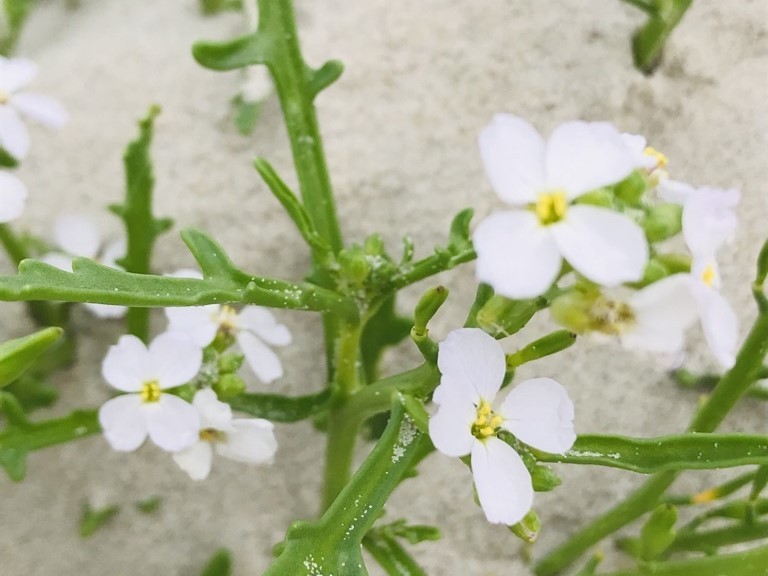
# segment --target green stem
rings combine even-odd
[[[646,576],[650,574],[657,576],[765,576],[768,563],[768,547],[762,547],[744,552],[671,562],[659,563],[627,570],[602,574],[601,576]]]
[[[657,8],[653,3],[646,0],[623,0],[624,2],[637,8],[641,10],[650,16],[654,16],[657,12]]]
[[[626,500],[612,508],[583,528],[580,532],[542,558],[535,567],[536,576],[550,576],[558,574],[568,567],[589,548],[604,538],[635,520],[650,510],[678,476],[679,472],[671,471],[657,474],[648,479],[643,486]],[[711,432],[722,422],[738,400],[755,381],[762,367],[768,346],[768,315],[759,314],[738,356],[735,364],[723,377],[709,398],[696,415],[688,429],[692,432]]]
[[[672,32],[679,23],[694,0],[664,0],[654,12],[646,24],[636,32],[633,38],[633,54],[636,67],[643,72],[648,73],[652,72],[659,62],[665,45]]]
[[[700,532],[692,532],[679,535],[668,550],[669,552],[678,551],[701,551],[706,552],[730,545],[768,538],[768,522],[751,523],[745,523],[718,529]]]

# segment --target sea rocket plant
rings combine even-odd
[[[24,114],[50,128],[60,128],[68,122],[68,114],[58,102],[46,96],[37,93],[21,91],[37,76],[38,67],[34,62],[24,59],[10,59],[0,56],[0,145],[15,158],[22,159],[27,155],[30,143],[28,133],[19,113]]]
[[[429,422],[429,434],[436,448],[447,456],[460,457],[471,455],[471,467],[479,501],[489,522],[512,525],[522,520],[531,508],[533,500],[533,487],[530,473],[515,450],[496,436],[500,430],[510,431],[521,442],[546,452],[563,453],[570,449],[576,437],[573,424],[574,408],[564,388],[553,379],[537,378],[525,381],[515,387],[503,398],[497,398],[506,370],[505,355],[499,343],[481,329],[455,329],[439,346],[438,364],[442,377],[432,399],[439,407]]]
[[[636,162],[619,132],[609,123],[568,122],[558,127],[546,142],[530,124],[515,116],[500,114],[480,133],[479,144],[486,171],[497,194],[516,209],[495,214],[482,221],[472,237],[478,256],[476,278],[491,285],[497,293],[515,299],[535,297],[545,292],[559,276],[564,258],[577,272],[594,282],[608,287],[641,279],[648,259],[648,246],[642,229],[627,216],[605,208],[577,203],[580,197],[593,190],[617,183],[627,177],[636,167]]]

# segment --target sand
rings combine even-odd
[[[519,0],[390,2],[298,1],[299,27],[310,63],[338,57],[347,65],[342,79],[318,99],[319,116],[345,237],[351,243],[379,230],[395,252],[404,233],[413,235],[419,255],[444,242],[452,214],[472,205],[480,218],[500,206],[483,173],[474,138],[495,111],[523,115],[545,131],[568,119],[611,120],[624,130],[643,133],[670,157],[672,177],[694,183],[743,188],[739,239],[722,261],[725,292],[734,301],[745,330],[755,314],[748,290],[754,259],[768,228],[764,169],[768,140],[768,5],[760,0],[732,3],[697,1],[670,42],[664,65],[649,79],[632,69],[628,38],[643,16],[617,0],[530,2]],[[243,138],[233,128],[227,103],[239,88],[237,74],[217,74],[198,67],[189,54],[195,40],[234,37],[243,27],[240,15],[200,17],[194,1],[85,0],[71,12],[60,2],[45,2],[34,12],[17,53],[37,60],[42,68],[36,88],[60,99],[72,114],[71,124],[59,134],[33,129],[33,151],[20,172],[32,193],[20,226],[44,235],[61,211],[77,211],[96,217],[107,235],[117,235],[120,223],[101,208],[119,200],[123,187],[121,157],[124,146],[135,134],[135,122],[153,102],[162,105],[153,153],[157,172],[156,212],[176,217],[176,229],[158,242],[156,270],[169,271],[193,263],[176,233],[185,226],[201,227],[214,235],[242,268],[299,280],[309,265],[306,249],[250,165],[256,153],[267,157],[291,183],[291,160],[276,100],[268,101],[255,136]],[[220,460],[208,481],[192,483],[166,455],[148,445],[135,454],[117,455],[98,437],[31,455],[27,480],[18,485],[0,476],[0,573],[34,576],[94,574],[195,575],[213,551],[223,545],[233,550],[237,575],[260,575],[289,523],[316,513],[324,440],[307,424],[277,426],[280,449],[274,466],[253,469]],[[655,359],[583,341],[554,360],[527,367],[521,375],[550,375],[567,386],[577,406],[577,431],[650,435],[682,431],[693,409],[696,396],[676,389]],[[443,542],[422,544],[413,551],[431,575],[526,575],[519,542],[503,528],[489,526],[472,500],[470,476],[460,462],[436,455],[392,498],[386,517],[441,525]],[[544,552],[642,480],[632,473],[591,468],[559,467],[565,485],[554,493],[537,495],[536,506],[545,527],[533,553]],[[108,395],[97,366],[120,329],[80,311],[74,319],[83,332],[80,364],[56,377],[61,401],[41,417],[99,405]],[[292,329],[296,344],[282,352],[287,375],[271,388],[296,394],[321,388],[321,340],[316,316],[284,311],[278,315]],[[473,266],[439,277],[453,291],[450,300],[435,322],[437,338],[460,324],[474,291]],[[120,516],[87,541],[76,535],[82,502],[122,505]],[[725,428],[765,432],[768,409],[759,402],[744,402]],[[8,338],[29,332],[21,304],[5,304],[2,331]],[[689,363],[698,368],[714,366],[697,331],[689,340]],[[418,355],[407,344],[388,357],[387,371],[416,366]],[[509,352],[551,326],[544,319],[504,345]],[[132,503],[156,495],[163,497],[159,511],[151,517],[135,511]],[[400,307],[408,311],[428,282],[404,293]],[[684,488],[697,489],[712,481],[694,476]],[[606,544],[609,566],[626,565]]]

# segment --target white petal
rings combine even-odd
[[[116,305],[109,305],[93,303],[85,303],[84,305],[86,309],[98,318],[105,319],[115,319],[124,317],[127,312],[128,308],[124,306]]]
[[[273,426],[271,422],[261,419],[237,419],[233,421],[234,431],[227,434],[225,441],[216,444],[216,451],[222,456],[240,462],[257,464],[262,463],[271,463],[277,450],[277,442],[273,430]]]
[[[28,154],[30,143],[29,136],[26,127],[19,116],[15,109],[8,106],[0,105],[0,144],[9,154],[17,159],[23,159]]]
[[[454,457],[461,457],[470,453],[473,444],[476,440],[471,431],[472,424],[477,417],[477,409],[470,399],[451,398],[446,400],[439,406],[437,412],[429,419],[429,435],[436,449],[446,455]]]
[[[546,148],[546,179],[548,189],[564,189],[569,200],[584,193],[601,187],[618,183],[629,175],[635,167],[635,163],[621,135],[610,123],[600,122],[590,123],[579,121],[565,123],[556,128],[548,140]]]
[[[564,453],[572,447],[576,437],[574,426],[574,407],[564,387],[551,378],[534,378],[523,382],[513,388],[504,400],[500,411],[505,420],[502,426],[511,432],[521,441],[537,449],[552,453]]]
[[[10,100],[10,104],[26,115],[49,128],[56,129],[62,128],[68,122],[69,117],[66,111],[60,103],[54,99],[37,93],[20,93],[12,96]]]
[[[211,470],[213,455],[213,450],[210,442],[204,441],[199,441],[190,447],[178,452],[171,454],[174,460],[182,470],[188,474],[192,480],[203,480],[207,478]]]
[[[55,267],[66,272],[72,272],[72,265],[73,257],[59,253],[53,252],[45,254],[38,259],[47,264]]]
[[[677,354],[683,348],[685,331],[695,322],[697,315],[697,307],[690,288],[690,277],[686,274],[675,274],[654,283],[635,293],[628,301],[635,315],[635,323],[621,338],[622,345],[629,349],[640,349],[658,353]]]
[[[439,343],[438,366],[442,376],[440,388],[447,391],[437,395],[435,402],[441,402],[441,398],[448,394],[469,399],[470,403],[478,404],[481,399],[492,402],[499,390],[503,381],[506,369],[505,353],[498,341],[480,329],[474,328],[464,328],[451,331],[443,342]]]
[[[105,380],[113,387],[126,392],[135,392],[140,390],[145,382],[149,380],[148,371],[150,358],[147,349],[140,339],[132,335],[122,335],[116,345],[111,346],[102,363],[102,374]]]
[[[473,242],[477,255],[476,276],[479,281],[490,284],[498,294],[514,299],[523,299],[535,297],[545,292],[555,280],[559,272],[562,262],[560,254],[548,227],[540,225],[535,215],[530,212],[521,210],[494,214],[482,221],[478,226],[473,236]]]
[[[695,189],[688,184],[670,179],[663,179],[659,182],[658,189],[659,196],[664,200],[668,202],[683,205],[685,204],[688,198],[695,194]]]
[[[738,344],[738,319],[735,312],[730,304],[718,291],[697,283],[695,292],[699,303],[702,326],[706,340],[713,354],[719,363],[725,368],[730,368],[734,365]]]
[[[478,141],[486,172],[494,189],[501,199],[514,205],[527,204],[536,200],[536,193],[542,189],[544,184],[544,141],[536,129],[524,120],[508,114],[496,114],[492,121],[481,133]]]
[[[0,171],[0,222],[4,223],[16,219],[22,214],[28,193],[26,187],[20,179],[8,172]]]
[[[0,57],[0,90],[10,93],[14,92],[30,83],[38,73],[38,66],[31,60],[20,58],[9,59]]]
[[[243,353],[248,364],[259,379],[265,383],[269,383],[283,376],[283,368],[279,357],[257,337],[248,331],[242,331],[237,334],[236,339]]]
[[[206,429],[210,428],[222,431],[230,431],[233,429],[232,424],[232,412],[231,407],[227,404],[218,400],[215,392],[209,388],[198,390],[193,399],[193,405],[198,412],[200,419],[202,429]]]
[[[645,137],[641,135],[626,133],[622,133],[621,137],[631,156],[635,167],[645,170],[651,170],[656,167],[658,163],[657,159],[645,153],[647,146],[647,141]]]
[[[275,346],[284,346],[289,345],[292,341],[291,335],[287,327],[278,323],[273,314],[265,308],[257,306],[245,306],[238,314],[238,319],[241,327],[250,330],[266,343]]]
[[[196,376],[202,364],[202,351],[200,347],[184,335],[176,332],[165,332],[156,337],[149,346],[150,368],[150,373],[152,377],[158,380],[161,389],[171,388],[188,382]]]
[[[213,341],[218,330],[218,324],[215,319],[219,310],[219,305],[213,305],[190,307],[175,307],[163,309],[169,321],[168,331],[184,333],[200,347],[206,347]]]
[[[147,424],[141,408],[142,402],[138,394],[129,394],[116,397],[105,402],[99,409],[99,420],[105,437],[114,450],[127,452],[135,450],[143,443],[147,436]]]
[[[60,217],[56,220],[54,228],[54,238],[59,247],[70,255],[91,258],[95,258],[98,253],[101,242],[99,230],[95,222],[86,216],[75,214],[68,214]]]
[[[471,462],[474,481],[480,503],[488,521],[495,524],[513,525],[522,520],[532,507],[533,501],[532,479],[520,456],[507,444],[495,437],[490,437],[484,443],[478,441],[473,444],[471,454]]]
[[[701,188],[689,197],[684,206],[682,220],[684,238],[690,250],[695,254],[713,254],[727,241],[732,240],[738,224],[738,220],[734,210],[740,200],[740,192],[736,190],[723,190],[708,188]]]
[[[200,422],[197,411],[192,405],[178,397],[171,394],[163,393],[157,402],[151,403],[146,403],[142,405],[147,421],[147,426],[150,439],[163,450],[170,452],[176,452],[192,446],[199,438]]]
[[[609,287],[641,279],[649,258],[649,248],[642,228],[628,217],[607,209],[583,205],[573,205],[568,208],[565,220],[550,226],[561,254],[578,272],[593,282]]]

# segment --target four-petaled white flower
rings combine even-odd
[[[124,238],[105,244],[102,251],[102,242],[97,225],[86,216],[72,214],[59,217],[54,226],[54,241],[63,252],[52,252],[42,256],[41,260],[62,270],[72,273],[72,262],[75,257],[83,257],[92,259],[103,265],[119,269],[121,268],[115,262],[126,254],[126,244]],[[126,306],[85,303],[85,307],[99,318],[118,318],[124,316],[127,311]]]
[[[164,309],[169,322],[168,331],[178,331],[186,334],[201,347],[209,345],[215,338],[218,332],[223,332],[234,337],[251,369],[262,382],[269,383],[283,376],[282,363],[277,355],[267,344],[274,346],[285,346],[291,344],[292,338],[286,326],[278,323],[273,314],[265,308],[249,305],[244,307],[238,311],[230,305],[213,305],[193,307],[176,307]],[[181,270],[171,275],[175,277],[202,278],[201,274],[195,270]]]
[[[683,205],[683,236],[693,256],[690,278],[691,291],[697,305],[705,339],[718,362],[725,368],[729,368],[734,364],[738,341],[739,325],[737,315],[728,301],[720,294],[721,282],[716,256],[723,244],[733,239],[738,223],[734,210],[740,200],[740,191],[705,187],[697,189],[683,183],[669,180],[661,183],[659,193],[665,200]]]
[[[497,398],[506,370],[505,355],[499,343],[483,331],[471,328],[454,330],[439,346],[438,366],[442,375],[441,383],[432,396],[439,409],[429,421],[429,434],[436,448],[447,456],[460,457],[470,454],[473,478],[482,509],[490,522],[512,525],[520,521],[531,508],[533,500],[532,478],[521,458],[513,448],[496,436],[500,430],[508,430],[522,442],[540,450],[552,453],[563,453],[572,447],[576,437],[573,424],[574,408],[564,388],[553,379],[537,378],[520,383],[502,400]]]
[[[479,144],[486,171],[495,190],[502,200],[518,208],[490,216],[480,223],[472,237],[477,254],[477,279],[491,285],[497,293],[515,299],[535,297],[546,291],[558,277],[563,258],[578,272],[593,282],[607,287],[641,279],[648,260],[648,245],[642,228],[627,216],[605,208],[572,202],[588,192],[621,181],[635,169],[636,163],[620,133],[609,123],[568,122],[558,127],[546,142],[530,124],[515,116],[500,114],[480,133]]]
[[[105,436],[112,448],[118,451],[134,451],[143,443],[148,435],[153,442],[165,451],[174,452],[183,450],[197,441],[200,429],[200,421],[197,410],[188,402],[164,390],[185,384],[194,378],[202,364],[202,350],[190,340],[178,334],[164,333],[154,339],[148,349],[137,337],[130,335],[123,335],[116,345],[111,346],[102,364],[102,375],[109,385],[128,394],[120,395],[104,403],[99,410],[99,420]]]
[[[198,442],[188,448],[173,454],[174,461],[194,480],[202,480],[208,477],[211,468],[214,450],[221,456],[237,461],[252,464],[271,463],[278,446],[271,422],[261,419],[233,419],[231,407],[227,404],[219,401],[214,391],[207,388],[198,391],[193,400],[193,404],[199,414],[201,425]]]
[[[26,187],[21,180],[11,173],[4,171],[0,171],[0,223],[4,223],[9,222],[17,218],[22,214],[28,194]]]
[[[33,92],[20,92],[37,74],[37,66],[34,62],[24,59],[8,59],[0,56],[0,146],[17,159],[23,159],[28,152],[30,143],[28,133],[19,113],[24,114],[50,128],[61,128],[68,120],[68,115],[61,105],[53,99]]]

